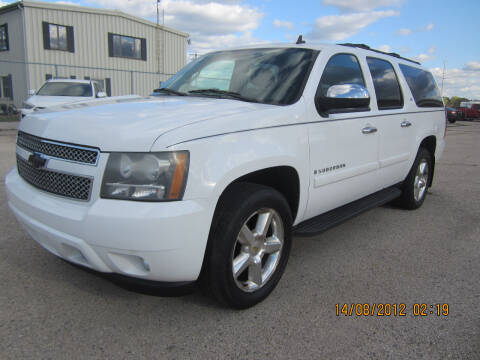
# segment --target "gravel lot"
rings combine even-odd
[[[198,291],[182,297],[161,297],[127,291],[100,277],[71,266],[48,253],[26,235],[7,208],[4,183],[0,181],[0,359],[91,358],[232,359],[282,359],[293,358],[316,359],[480,359],[480,281],[480,122],[461,122],[448,127],[446,152],[437,166],[434,184],[422,208],[416,211],[405,211],[389,206],[374,209],[314,238],[296,238],[286,272],[278,287],[266,301],[249,310],[237,311],[222,308]],[[380,317],[336,316],[336,303],[406,303],[406,317]],[[0,127],[0,174],[2,179],[14,164],[15,123],[2,123]],[[413,303],[449,303],[449,316],[413,316]]]

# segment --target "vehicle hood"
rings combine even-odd
[[[240,113],[250,112],[275,106],[233,100],[195,97],[160,96],[158,97],[112,99],[102,102],[87,102],[61,106],[43,111],[39,111],[22,119],[19,125],[19,130],[42,138],[80,145],[96,147],[103,151],[123,151],[127,152],[144,151],[149,151],[156,139],[165,133],[175,129],[187,132],[189,124],[225,117]]]
[[[26,102],[30,103],[36,107],[46,108],[58,105],[76,102],[83,101],[90,99],[90,97],[80,97],[58,96],[46,96],[34,95],[29,98]]]

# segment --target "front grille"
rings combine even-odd
[[[56,143],[19,131],[17,139],[17,145],[32,152],[36,152],[58,158],[81,163],[92,164],[96,164],[98,155],[98,150],[92,149],[79,148],[72,145]]]
[[[19,175],[26,181],[32,185],[42,190],[58,195],[79,200],[89,200],[92,182],[91,178],[84,177],[67,174],[44,169],[36,169],[27,161],[17,155],[17,166]]]

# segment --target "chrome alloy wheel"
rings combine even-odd
[[[429,174],[429,169],[428,160],[422,159],[419,164],[417,170],[414,181],[414,197],[417,202],[423,198],[426,191],[427,190]]]
[[[251,215],[243,225],[237,237],[232,253],[232,272],[236,285],[242,290],[246,292],[252,292],[260,288],[266,284],[275,271],[280,260],[284,241],[284,227],[282,219],[276,211],[272,209],[260,209]]]

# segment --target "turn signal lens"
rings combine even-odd
[[[180,154],[175,154],[176,164],[173,176],[173,180],[170,188],[169,197],[170,200],[176,200],[180,198],[182,194],[184,185],[185,175],[187,170],[188,162],[188,157],[187,153],[178,153]]]

